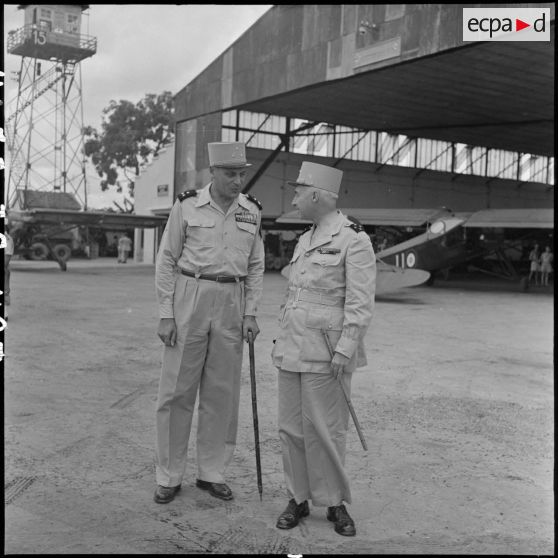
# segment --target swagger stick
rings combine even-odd
[[[342,382],[340,377],[338,378],[339,384],[341,388],[347,404],[349,408],[350,413],[354,423],[359,437],[364,450],[367,451],[367,446],[355,412],[353,406]],[[322,333],[324,336],[331,358],[334,356],[334,351],[330,340],[326,330],[322,329]]]
[[[262,501],[262,479],[260,455],[259,439],[258,416],[257,408],[256,387],[255,367],[254,348],[254,343],[252,330],[248,330],[248,336],[249,350],[250,370],[251,390],[252,402],[253,420],[255,444],[258,489],[260,497],[260,501]]]

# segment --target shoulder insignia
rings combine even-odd
[[[188,198],[191,197],[197,196],[198,192],[198,190],[190,190],[182,192],[178,195],[177,199],[182,202],[183,201]]]
[[[360,232],[364,232],[364,230],[363,226],[355,223],[352,223],[348,226],[351,228],[356,232],[358,233]]]
[[[261,210],[263,209],[263,207],[262,205],[256,198],[249,194],[245,194],[246,198],[252,202]]]

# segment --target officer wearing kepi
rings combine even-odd
[[[156,281],[160,318],[158,335],[164,344],[163,357],[156,412],[157,441],[156,450],[156,489],[154,499],[157,503],[169,503],[179,490],[184,476],[192,417],[198,389],[199,397],[197,440],[197,475],[196,486],[223,500],[234,498],[224,479],[225,470],[232,457],[236,442],[243,347],[242,342],[252,330],[254,340],[259,332],[256,316],[258,303],[261,296],[264,270],[264,248],[261,233],[261,206],[256,199],[241,192],[249,164],[246,160],[245,145],[239,142],[215,142],[208,144],[209,163],[212,180],[204,188],[181,193],[171,210],[158,253],[156,265]]]
[[[354,536],[357,530],[343,502],[352,503],[349,482],[344,466],[349,410],[339,381],[349,395],[353,370],[367,363],[362,339],[372,318],[374,302],[376,271],[375,255],[369,238],[362,228],[345,217],[335,206],[343,173],[338,169],[310,162],[303,162],[297,180],[288,183],[296,187],[292,204],[300,211],[302,217],[313,221],[313,226],[300,237],[291,259],[287,297],[280,316],[280,331],[272,351],[273,364],[278,368],[278,420],[285,479],[289,503],[277,520],[277,528],[290,529],[297,525],[300,519],[309,514],[308,499],[316,506],[327,506],[326,518],[334,523],[335,532],[345,536]],[[335,352],[331,358],[325,334]]]

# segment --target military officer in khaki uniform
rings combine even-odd
[[[355,535],[356,530],[343,502],[351,503],[349,480],[344,468],[349,411],[339,381],[350,394],[352,372],[367,362],[362,340],[373,315],[376,271],[375,255],[369,238],[362,228],[348,220],[335,206],[343,172],[335,168],[303,161],[297,181],[288,183],[295,186],[294,204],[304,218],[312,220],[314,224],[310,230],[301,235],[290,263],[288,294],[280,316],[280,330],[272,352],[273,363],[278,369],[278,421],[286,486],[290,501],[276,523],[278,528],[288,529],[297,525],[300,518],[309,514],[308,499],[316,506],[327,506],[327,519],[334,522],[336,533],[347,536]],[[335,352],[332,360],[324,334],[324,329]]]
[[[164,345],[163,358],[156,413],[157,437],[156,456],[156,489],[154,498],[157,503],[169,503],[179,490],[184,475],[192,417],[197,394],[199,389],[197,444],[198,487],[221,499],[229,500],[234,496],[224,480],[225,469],[232,457],[236,441],[242,357],[242,341],[251,329],[255,339],[259,331],[256,320],[257,306],[261,296],[264,270],[264,248],[261,233],[261,206],[255,198],[241,193],[247,166],[244,144],[238,142],[226,143],[208,143],[209,163],[212,180],[205,188],[182,193],[172,208],[158,253],[156,265],[156,281],[160,318],[158,334]]]

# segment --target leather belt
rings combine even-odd
[[[223,275],[207,274],[198,274],[179,268],[182,274],[190,277],[194,277],[198,279],[208,280],[225,283],[241,281],[245,280],[245,276],[239,276],[239,277]]]
[[[316,292],[312,292],[302,288],[295,288],[297,289],[290,288],[287,302],[291,302],[295,305],[299,302],[307,302],[327,306],[345,307],[345,297],[330,295]]]

